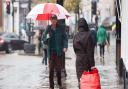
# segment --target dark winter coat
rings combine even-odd
[[[74,36],[73,45],[76,56],[76,69],[78,80],[78,82],[84,70],[88,71],[92,66],[95,66],[94,57],[94,46],[93,41],[91,36],[91,32],[89,31],[87,23],[84,23],[84,20],[83,22],[82,24],[82,20],[81,22],[78,22],[79,32]],[[83,23],[84,26],[82,26]]]
[[[51,25],[47,27],[47,28],[44,34],[43,38],[44,44],[47,44],[48,46],[48,58],[51,54],[51,49],[53,49],[54,48],[57,54],[58,55],[62,55],[63,51],[63,48],[68,48],[68,40],[67,35],[65,31],[65,26],[64,25],[60,25],[58,24],[55,31],[52,30]],[[50,38],[48,40],[47,38],[47,34],[49,34]]]
[[[97,33],[95,29],[90,29],[92,38],[94,45],[95,47],[97,43]]]

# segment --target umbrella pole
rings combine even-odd
[[[49,26],[50,15],[48,13],[48,24]]]
[[[49,24],[49,19],[48,21],[48,26]]]

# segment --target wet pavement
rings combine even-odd
[[[43,58],[39,56],[35,56],[19,55],[16,53],[8,54],[0,53],[0,89],[47,89],[49,88],[48,73],[48,68],[47,68],[41,63],[42,59]],[[100,73],[102,89],[123,89],[119,82],[119,80],[116,69],[115,60],[115,38],[114,39],[112,35],[111,42],[111,44],[109,52],[108,53],[107,49],[105,53],[104,64],[102,63],[100,58],[99,57],[99,49],[97,46],[97,51],[95,54],[96,67],[99,69],[99,73]],[[62,79],[63,83],[64,89],[78,89],[78,85],[76,76],[75,65],[75,55],[73,51],[72,44],[70,41],[68,51],[66,54],[66,63],[67,77]],[[55,89],[58,89],[56,83],[55,81]],[[56,81],[56,76],[55,79]]]

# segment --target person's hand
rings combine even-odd
[[[106,39],[106,44],[108,48],[109,46],[110,45],[108,41]]]
[[[92,69],[91,70],[95,69],[97,67],[94,66],[90,68]]]
[[[63,52],[67,52],[67,48],[63,48]]]
[[[46,37],[48,40],[50,37],[50,35],[48,33]]]

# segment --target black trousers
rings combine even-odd
[[[46,63],[44,64],[47,65],[47,49],[44,49],[44,55],[42,63]]]
[[[63,53],[62,58],[62,67],[65,71],[65,53]]]
[[[103,56],[104,58],[105,46],[104,44],[99,44],[100,50],[100,56],[102,57]]]
[[[63,85],[62,84],[61,79],[61,75],[62,61],[62,57],[57,55],[58,54],[53,54],[55,53],[51,54],[49,61],[49,76],[50,88],[53,88],[54,89],[54,68],[56,70],[57,76],[57,81],[59,86]]]

